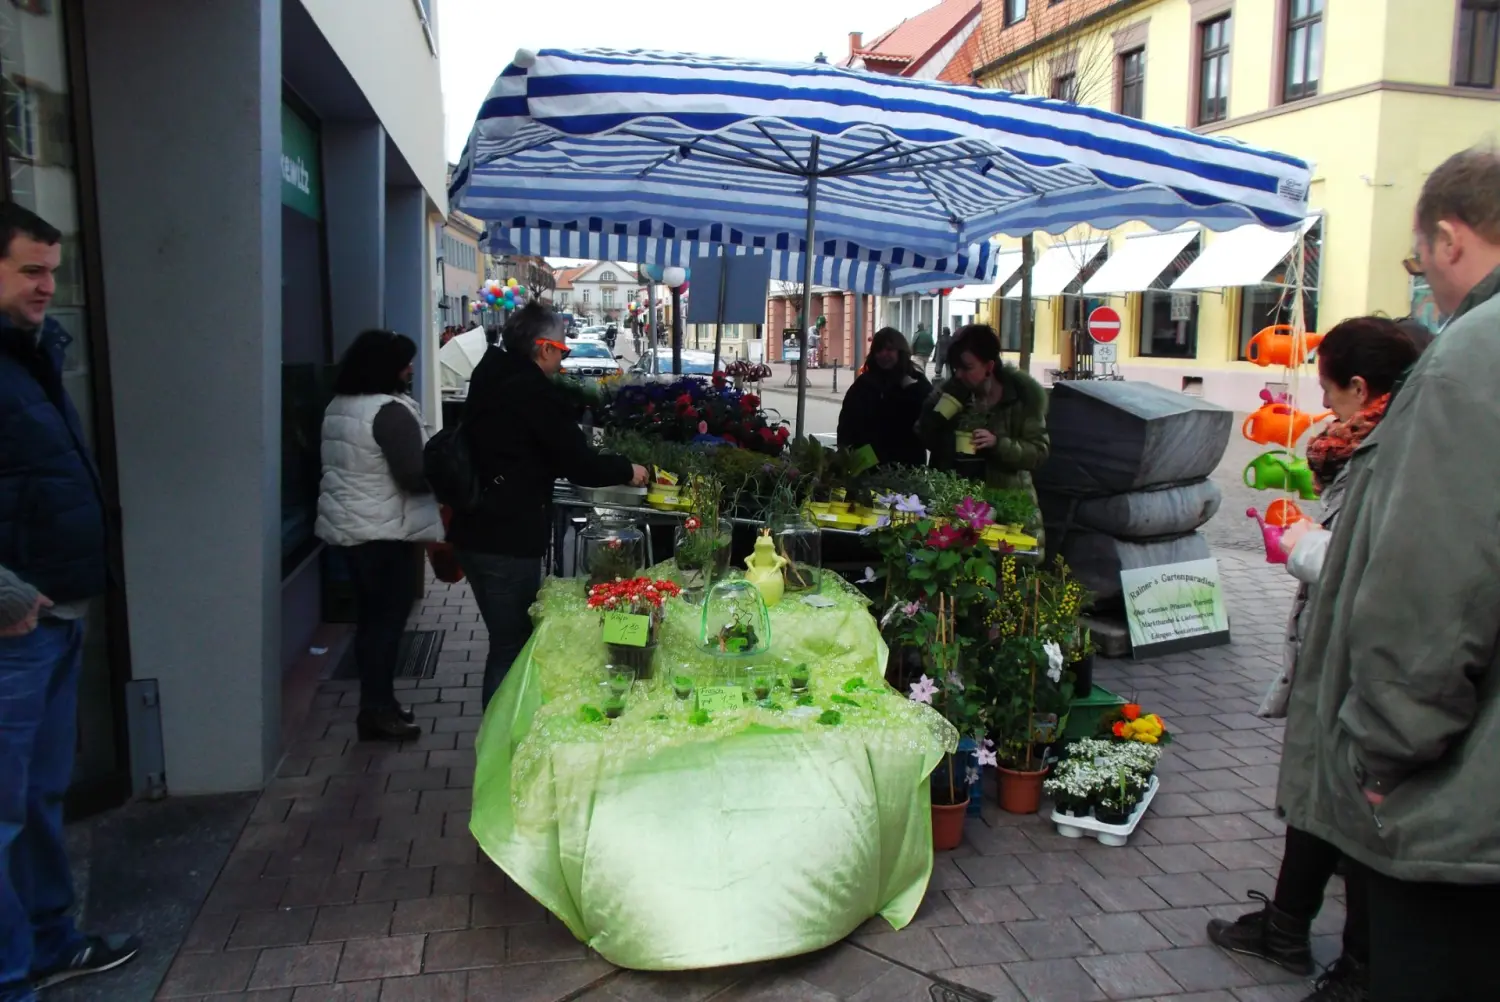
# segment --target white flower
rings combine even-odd
[[[979,782],[981,776],[977,768],[969,767],[966,771],[965,784],[970,787]]]
[[[980,766],[998,766],[997,752],[991,748],[981,748],[976,750],[975,755],[976,760]]]
[[[1047,673],[1050,680],[1055,683],[1060,682],[1064,663],[1064,658],[1060,645],[1054,641],[1048,641],[1043,645],[1048,659],[1049,668]]]
[[[909,699],[930,705],[937,690],[937,685],[935,681],[923,674],[917,682],[911,684],[909,691]]]
[[[966,687],[960,675],[955,671],[950,671],[945,678],[945,684],[950,688],[960,691],[964,691]]]
[[[857,579],[855,583],[871,583],[877,580],[875,571],[873,567],[867,566],[863,577]]]

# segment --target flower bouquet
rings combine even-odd
[[[650,678],[652,661],[656,650],[656,635],[665,611],[664,604],[667,599],[680,595],[681,589],[675,582],[639,577],[597,584],[589,589],[587,603],[589,608],[599,610],[602,614],[604,641],[608,649],[611,663],[633,667],[640,678]]]
[[[1139,704],[1128,703],[1102,715],[1099,734],[1124,742],[1136,742],[1148,745],[1162,745],[1171,743],[1172,737],[1160,716],[1154,713],[1144,714]]]

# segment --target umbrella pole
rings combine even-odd
[[[722,268],[719,275],[713,361],[713,372],[719,371],[722,345],[722,330],[726,305],[726,299],[729,274],[730,256],[726,253],[721,254]]]
[[[820,149],[820,136],[814,135],[811,140],[808,170],[808,182],[806,240],[804,252],[804,283],[802,321],[799,337],[801,346],[797,366],[797,396],[795,434],[799,439],[805,435],[806,386],[806,368],[808,352],[808,333],[811,326],[811,315],[813,292],[815,226],[818,180],[818,164]]]

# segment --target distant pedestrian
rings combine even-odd
[[[353,580],[357,621],[353,644],[361,684],[357,731],[360,741],[413,740],[422,734],[411,711],[398,704],[393,686],[400,641],[416,595],[418,545],[444,538],[439,507],[425,479],[423,453],[426,437],[418,404],[408,395],[417,347],[411,339],[390,331],[369,329],[358,336],[342,357],[322,426],[323,472],[315,531],[319,539],[341,549]]]
[[[106,515],[98,471],[87,447],[85,430],[64,385],[65,353],[71,339],[56,320],[47,316],[62,255],[61,232],[24,207],[0,201],[0,1002],[35,1002],[35,989],[122,965],[136,956],[141,944],[135,937],[84,935],[74,925],[75,894],[63,827],[63,803],[72,779],[77,736],[79,684],[89,603],[104,594],[109,576]]]
[[[949,327],[943,326],[939,334],[935,344],[936,359],[933,379],[941,379],[945,370],[947,356],[952,340],[952,335]]]
[[[924,324],[919,324],[911,345],[912,357],[918,368],[925,374],[928,362],[934,349],[934,337]]]

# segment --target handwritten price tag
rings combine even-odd
[[[646,647],[649,641],[650,629],[650,616],[613,612],[605,612],[603,620],[603,641],[607,644],[631,647]]]
[[[736,710],[743,708],[743,691],[740,686],[729,686],[706,687],[698,689],[698,709],[708,712]]]

